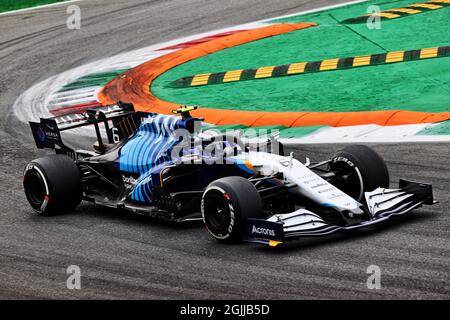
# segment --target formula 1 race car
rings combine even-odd
[[[290,240],[305,236],[324,236],[338,231],[353,230],[377,224],[395,216],[403,215],[421,206],[434,204],[431,184],[400,180],[398,188],[389,189],[389,174],[384,160],[369,147],[361,145],[348,146],[329,159],[313,164],[307,158],[304,164],[290,155],[284,156],[283,146],[275,135],[258,140],[254,143],[235,133],[223,133],[205,128],[204,119],[192,117],[191,112],[197,107],[183,107],[173,112],[179,115],[166,115],[134,111],[133,105],[120,102],[115,105],[88,110],[83,113],[48,119],[41,119],[41,123],[30,123],[37,147],[55,149],[56,155],[40,158],[28,164],[24,173],[24,189],[29,203],[40,215],[51,215],[75,209],[83,200],[176,222],[202,220],[210,233],[217,240],[228,243],[246,241],[276,246]],[[92,151],[76,151],[64,144],[60,132],[87,126],[95,130],[97,141]],[[108,143],[102,142],[106,131]]]

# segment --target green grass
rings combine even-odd
[[[66,1],[68,0],[0,0],[0,13],[5,12],[17,10],[27,8],[38,6],[48,4]]]
[[[382,53],[387,51],[406,50],[450,45],[450,8],[446,8],[388,21],[383,21],[379,30],[369,30],[365,24],[343,26],[336,21],[365,14],[369,5],[378,4],[383,9],[397,8],[422,1],[413,0],[409,1],[373,1],[313,14],[284,19],[277,22],[307,21],[320,23],[318,27],[301,30],[257,41],[221,51],[181,65],[167,72],[156,79],[151,88],[152,92],[159,98],[179,104],[190,104],[204,107],[228,109],[279,111],[349,111],[394,110],[399,109],[430,112],[449,111],[450,79],[450,58],[444,58],[319,73],[215,85],[193,88],[169,88],[170,82],[189,75],[274,65],[280,65],[303,61],[311,61],[359,55]]]

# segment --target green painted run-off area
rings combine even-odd
[[[128,70],[129,69],[118,69],[120,70],[115,70],[95,73],[84,76],[80,78],[75,81],[63,86],[59,92],[63,92],[80,89],[85,88],[101,86],[105,85],[116,77]]]
[[[343,57],[425,48],[450,45],[450,7],[382,22],[381,29],[369,29],[366,24],[341,25],[339,21],[366,13],[369,5],[379,5],[382,10],[397,8],[424,1],[411,1],[371,1],[321,12],[272,21],[272,23],[298,22],[305,21],[319,23],[317,27],[297,31],[227,49],[178,66],[156,79],[151,88],[152,92],[159,98],[179,104],[198,105],[211,108],[269,111],[347,111],[396,110],[400,109],[429,112],[450,111],[450,58],[442,58],[346,70],[307,74],[281,78],[276,78],[190,88],[172,88],[168,86],[170,82],[189,75],[275,65],[280,65],[303,61],[313,61]]]
[[[67,1],[68,0],[1,0],[0,3],[0,13],[22,9],[34,7],[42,5],[50,4]]]
[[[229,131],[233,131],[238,130],[243,132],[244,136],[249,137],[254,137],[262,135],[270,136],[276,132],[279,132],[281,138],[285,139],[290,138],[298,138],[312,134],[319,130],[330,127],[324,126],[315,126],[293,127],[288,128],[283,126],[266,126],[254,127],[250,128],[244,125],[229,125],[219,126],[212,125],[204,127],[204,130],[212,129],[217,130],[223,133]]]

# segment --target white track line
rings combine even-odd
[[[343,143],[341,144],[354,143],[363,143],[386,144],[409,143],[429,143],[450,142],[450,135],[433,135],[427,136],[423,135],[419,135],[407,137],[390,137],[389,139],[385,139],[377,137],[362,138],[340,139],[335,139],[331,136],[333,132],[330,132],[330,138],[326,139],[311,139],[307,136],[300,138],[280,139],[280,143],[281,142],[286,145],[295,144],[336,144]]]
[[[254,21],[257,23],[261,23],[268,22],[272,20],[276,20],[281,19],[288,18],[296,16],[305,15],[307,14],[319,12],[331,9],[333,9],[350,5],[355,4],[361,3],[369,1],[370,0],[357,0],[355,1],[351,1],[338,4],[334,5],[327,6],[319,8],[303,11],[296,13],[281,16],[274,18],[270,18],[257,21]]]
[[[82,0],[68,0],[70,1],[66,1],[54,3],[38,6],[27,8],[10,11],[0,13],[0,16],[8,15],[12,15],[25,12],[42,9],[46,8],[59,6],[64,4],[65,5],[77,2],[84,1]]]

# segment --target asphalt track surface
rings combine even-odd
[[[384,299],[413,298],[450,298],[449,276],[450,182],[450,144],[374,145],[375,149],[386,158],[394,181],[401,177],[433,183],[438,205],[421,209],[412,215],[398,220],[374,231],[323,239],[304,239],[277,250],[251,245],[226,246],[217,243],[198,225],[176,226],[146,218],[84,204],[74,213],[52,218],[42,218],[32,213],[22,192],[22,170],[28,161],[38,156],[30,136],[28,127],[16,120],[11,109],[19,95],[34,84],[71,68],[115,54],[183,36],[331,4],[339,1],[306,1],[286,0],[270,1],[244,0],[234,1],[202,0],[134,1],[80,1],[83,17],[83,28],[76,32],[65,28],[65,5],[13,15],[0,16],[0,108],[2,115],[0,121],[0,298],[53,298],[220,299],[273,298],[288,299],[321,298]],[[296,146],[299,158],[309,154],[313,159],[321,159],[333,153],[339,146]],[[77,264],[82,270],[82,290],[72,292],[66,288],[66,267]],[[382,269],[381,290],[369,290],[366,286],[368,265],[377,265]]]

